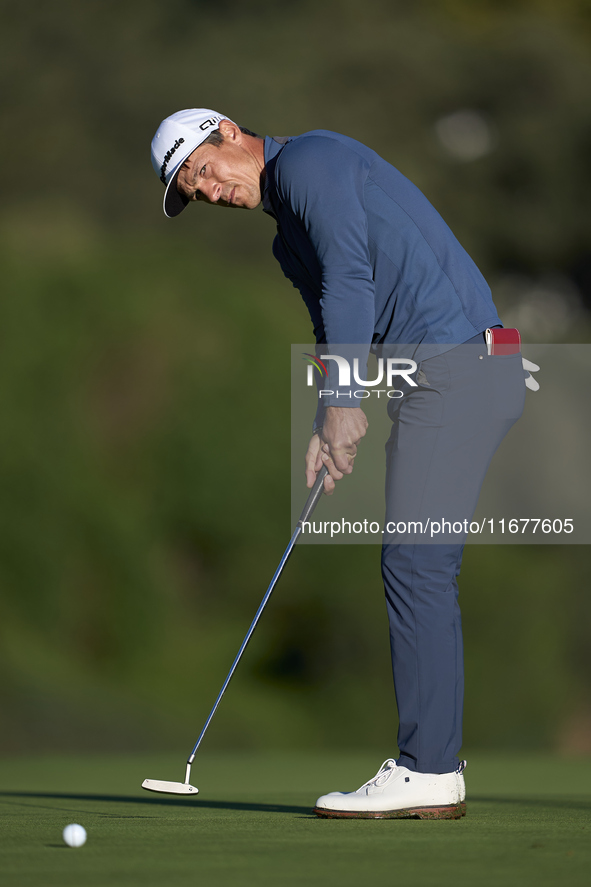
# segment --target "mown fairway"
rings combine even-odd
[[[201,789],[197,800],[144,793],[140,787],[143,777],[180,780],[184,773],[182,752],[176,756],[46,757],[7,758],[0,764],[2,832],[0,859],[0,883],[9,887],[157,885],[224,887],[231,885],[338,885],[344,887],[395,885],[504,885],[587,885],[591,862],[591,761],[561,760],[547,756],[502,758],[498,756],[470,755],[467,773],[468,815],[462,821],[320,821],[309,812],[317,795],[327,790],[355,788],[376,771],[382,760],[373,755],[203,753],[193,770],[193,783]],[[81,849],[66,848],[60,836],[64,825],[78,821],[88,830],[88,843]]]

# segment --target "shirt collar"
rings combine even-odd
[[[269,214],[276,218],[273,201],[274,187],[274,169],[279,153],[284,149],[285,145],[276,141],[273,137],[266,136],[264,147],[265,171],[265,183],[262,196],[263,210]]]

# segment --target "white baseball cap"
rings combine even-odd
[[[218,129],[220,121],[231,119],[210,109],[186,109],[175,113],[162,121],[151,143],[151,158],[154,169],[161,180],[166,186],[163,204],[163,209],[166,216],[172,218],[181,213],[189,201],[179,193],[176,187],[176,178],[181,165],[189,156],[213,131]]]

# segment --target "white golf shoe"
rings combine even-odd
[[[460,766],[455,772],[441,774],[417,773],[400,766],[392,759],[386,759],[375,776],[356,791],[348,793],[334,792],[318,797],[314,811],[321,818],[376,818],[460,819],[462,815],[462,791],[465,811],[465,786]]]

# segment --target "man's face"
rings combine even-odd
[[[239,128],[228,121],[222,121],[219,128],[225,140],[219,147],[212,144],[205,144],[198,147],[182,165],[177,178],[177,190],[190,200],[197,200],[217,205],[249,209],[254,209],[261,201],[261,175],[264,163],[261,159],[261,150],[253,149],[252,139],[245,139]]]

